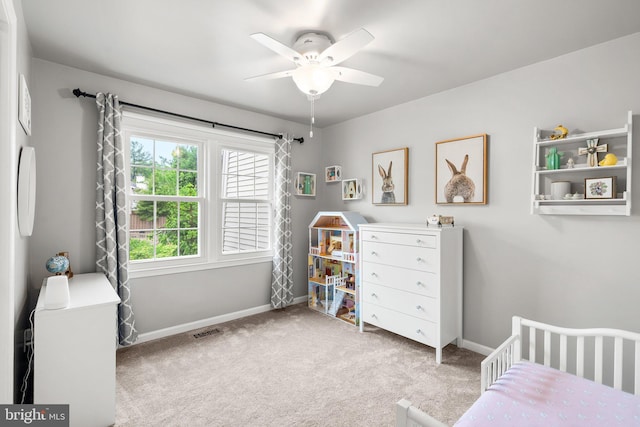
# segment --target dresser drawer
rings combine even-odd
[[[437,275],[432,272],[405,269],[398,267],[368,262],[362,262],[361,278],[363,283],[371,283],[395,288],[399,290],[434,297],[439,297],[439,283]]]
[[[363,261],[394,266],[411,269],[425,271],[434,272],[438,272],[438,250],[431,248],[427,248],[412,246],[405,246],[394,244],[371,242],[366,242],[361,249],[361,256]]]
[[[411,293],[388,287],[365,282],[363,285],[363,301],[366,303],[372,303],[379,306],[395,310],[399,312],[435,322],[439,320],[439,304],[436,298]]]
[[[362,319],[363,321],[430,346],[437,346],[437,331],[436,323],[405,314],[370,303],[363,303]]]
[[[381,232],[368,230],[364,230],[362,233],[362,238],[364,241],[377,242],[381,242],[395,244],[420,247],[433,248],[437,248],[437,237],[434,235],[425,235],[402,233]]]

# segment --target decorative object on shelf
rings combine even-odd
[[[605,152],[609,149],[607,144],[599,145],[599,138],[594,138],[592,139],[586,139],[587,147],[581,147],[577,150],[579,155],[587,155],[587,166],[594,167],[598,165],[597,152]]]
[[[355,200],[362,199],[364,190],[362,182],[360,179],[346,179],[342,181],[342,200]]]
[[[585,199],[611,199],[616,197],[616,176],[610,176],[612,177],[588,178],[585,179]]]
[[[575,164],[573,158],[569,158],[567,161],[567,168],[570,169],[574,168]]]
[[[325,167],[325,182],[336,182],[341,181],[342,177],[342,173],[341,166],[327,166],[329,167]]]
[[[560,157],[562,157],[564,153],[558,152],[556,147],[551,147],[546,155],[546,166],[548,170],[553,170],[560,169]]]
[[[551,183],[551,200],[559,200],[563,199],[565,194],[570,193],[570,181],[555,181]]]
[[[29,136],[31,136],[31,100],[30,95],[26,81],[24,75],[20,74],[19,79],[19,101],[18,118],[25,132]]]
[[[440,227],[445,226],[454,226],[454,217],[452,216],[444,216],[436,214],[432,216],[427,218],[427,226],[436,226]]]
[[[487,134],[481,134],[466,137],[436,142],[436,204],[487,204],[487,158],[486,154],[487,144]]]
[[[408,147],[380,152],[372,153],[372,203],[375,205],[408,205]]]
[[[562,125],[559,125],[554,128],[554,132],[555,131],[559,133],[552,134],[550,137],[551,140],[565,139],[567,137],[568,133],[568,129]]]
[[[607,153],[603,159],[599,162],[599,166],[611,166],[616,165],[618,160],[616,155],[612,153]]]
[[[65,273],[69,267],[69,260],[64,256],[60,255],[56,255],[49,258],[46,263],[46,267],[47,271],[53,274],[58,275],[66,274]]]
[[[316,182],[316,175],[312,173],[302,172],[298,172],[296,178],[294,182],[295,190],[295,194],[299,196],[315,196]]]

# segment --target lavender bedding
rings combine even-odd
[[[640,426],[640,397],[570,374],[538,364],[523,361],[515,364],[486,391],[458,421],[454,426],[492,426],[532,426],[548,427],[559,426],[600,426],[604,427],[621,426]]]

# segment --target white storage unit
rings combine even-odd
[[[75,275],[69,282],[70,303],[66,308],[51,310],[44,309],[46,285],[42,286],[34,317],[34,404],[69,404],[70,426],[108,426],[115,423],[115,379],[117,336],[117,307],[120,299],[104,275],[100,273]]]
[[[618,215],[629,216],[631,212],[632,178],[632,141],[633,113],[628,111],[626,123],[624,127],[578,134],[569,134],[566,138],[553,140],[549,137],[555,132],[534,127],[533,178],[531,200],[531,214],[567,215]],[[597,180],[601,178],[614,179],[615,183],[612,197],[604,198],[586,198],[586,180]],[[608,152],[617,156],[617,164],[601,166],[596,163],[594,167],[588,165],[585,151],[589,141],[595,141],[596,146],[606,150],[595,152],[596,160],[602,160]],[[551,184],[559,181],[568,183],[568,193],[575,194],[573,198],[552,198]],[[553,147],[563,154],[558,169],[547,169],[545,159]],[[571,168],[567,163],[570,158],[574,164]]]
[[[360,225],[362,315],[361,332],[365,322],[382,328],[430,346],[436,348],[436,362],[441,364],[443,347],[454,341],[459,345],[462,339],[462,281],[463,227],[429,227],[425,224],[370,223]]]

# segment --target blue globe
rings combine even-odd
[[[50,273],[57,274],[61,274],[67,271],[69,264],[69,259],[63,256],[57,255],[50,258],[49,259],[46,264],[46,268]]]

